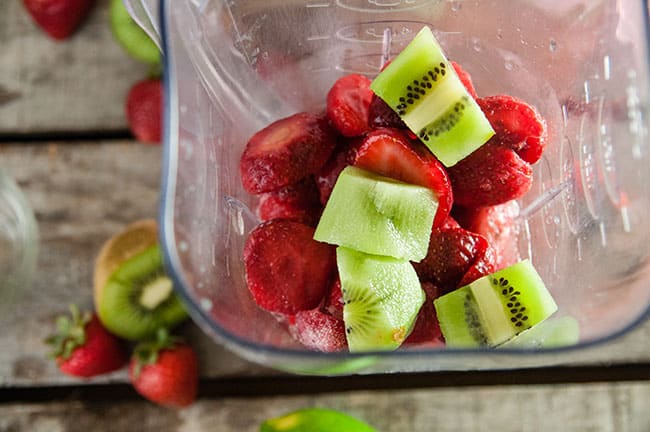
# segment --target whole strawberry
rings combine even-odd
[[[78,27],[83,20],[88,14],[94,4],[94,0],[23,0],[24,5],[36,23],[50,36],[56,40],[62,40],[68,38]]]
[[[188,345],[168,335],[166,329],[160,329],[155,340],[142,342],[136,346],[130,363],[129,372],[131,382],[137,392],[147,399],[162,406],[179,408],[188,406],[195,400],[198,386],[198,362],[194,350]]]
[[[126,114],[129,127],[131,131],[138,141],[146,143],[160,143],[162,132],[162,83],[160,79],[147,79],[138,82],[132,86],[128,94],[126,104]]]
[[[71,308],[71,317],[61,315],[57,320],[58,333],[46,339],[46,343],[53,345],[52,357],[54,357],[61,371],[69,375],[80,377],[90,377],[110,372],[122,368],[127,362],[127,356],[121,341],[105,329],[95,314],[87,312],[82,314],[74,304]]]

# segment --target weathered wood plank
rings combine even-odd
[[[305,407],[317,406],[341,410],[365,420],[382,432],[426,431],[447,432],[467,431],[536,432],[561,431],[620,432],[638,432],[650,430],[650,412],[647,408],[647,402],[650,398],[650,382],[587,385],[512,387],[482,387],[458,389],[376,392],[353,392],[323,395],[242,399],[232,398],[198,401],[188,409],[177,411],[162,409],[144,401],[111,403],[99,402],[61,402],[46,404],[16,404],[0,405],[0,431],[28,430],[34,432],[75,431],[151,431],[190,432],[213,431],[227,432],[256,431],[264,419]]]
[[[98,0],[88,19],[72,38],[63,42],[52,41],[34,24],[24,9],[21,1],[1,1],[0,7],[0,134],[12,134],[85,131],[126,130],[126,122],[123,111],[124,101],[129,88],[134,82],[147,76],[148,67],[128,58],[112,37],[108,22],[108,0]]]
[[[55,315],[65,310],[71,302],[90,307],[92,303],[91,289],[93,260],[101,244],[123,226],[139,218],[156,216],[158,202],[161,148],[139,144],[132,141],[114,141],[79,144],[56,143],[32,145],[19,144],[0,146],[0,165],[12,173],[33,205],[39,225],[41,238],[39,264],[32,286],[24,290],[15,307],[7,316],[0,339],[0,386],[29,386],[80,383],[60,374],[46,358],[46,350],[41,341],[51,329]],[[572,353],[571,364],[634,363],[650,363],[650,321],[628,336],[584,352]],[[205,337],[196,327],[189,325],[186,331],[199,350],[202,361],[202,376],[212,378],[267,374],[272,372],[237,358]],[[91,382],[122,382],[126,379],[122,372]]]
[[[6,325],[0,335],[0,385],[27,385],[78,382],[63,376],[46,357],[46,348],[41,342],[52,328],[54,316],[67,310],[67,305],[73,302],[88,308],[92,306],[92,272],[94,259],[102,243],[125,225],[140,218],[156,216],[158,203],[161,148],[128,141],[119,142],[79,144],[20,145],[0,147],[0,164],[11,172],[33,206],[40,230],[40,251],[37,270],[32,286],[21,293],[14,308],[5,319]],[[206,362],[201,368],[209,374],[224,375],[250,373],[256,369],[212,343],[195,327],[189,326],[188,333],[199,349],[201,358]],[[101,380],[125,380],[123,372]]]

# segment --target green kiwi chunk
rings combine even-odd
[[[343,313],[347,339],[350,352],[356,352],[378,350],[393,350],[400,346],[409,334],[419,311],[425,300],[425,295],[412,264],[405,260],[398,260],[390,257],[371,255],[343,247],[337,247],[337,262],[344,304]]]
[[[171,328],[183,321],[187,316],[185,309],[173,292],[173,283],[164,271],[159,245],[155,245],[125,261],[112,273],[98,294],[97,302],[98,308],[97,312],[102,322],[109,331],[128,340],[140,340],[154,334],[161,327]]]
[[[158,48],[142,28],[132,19],[122,1],[123,0],[111,0],[110,7],[110,24],[113,35],[119,43],[130,56],[137,60],[151,64],[160,64],[160,53]]]
[[[429,28],[425,25],[414,38],[371,83],[371,89],[393,109],[407,125],[445,166],[452,166],[488,141],[494,132],[489,122],[476,102],[461,82]]]
[[[267,420],[260,426],[260,432],[369,432],[376,432],[376,430],[367,424],[356,418],[342,412],[334,410],[321,408],[304,408],[284,415]]]
[[[497,347],[499,348],[520,349],[532,349],[555,348],[576,345],[579,341],[580,332],[578,322],[574,317],[568,316],[551,318],[526,330]]]
[[[470,284],[438,298],[433,301],[441,329],[447,345],[453,347],[464,347],[495,346],[503,343],[526,330],[544,321],[557,310],[557,306],[544,284],[541,278],[529,260],[524,260],[511,266],[476,280]]]
[[[321,217],[314,235],[315,240],[346,247],[370,254],[386,256],[418,262],[426,256],[430,234],[438,204],[431,188],[408,184],[349,165],[341,172]]]

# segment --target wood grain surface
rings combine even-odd
[[[134,82],[147,76],[149,67],[130,59],[114,41],[109,27],[108,12],[108,0],[98,0],[88,19],[74,36],[63,42],[57,42],[50,39],[31,21],[20,0],[0,0],[0,136],[10,134],[72,133],[121,130],[127,129],[124,113],[124,101],[129,88]]]
[[[259,424],[267,418],[281,415],[296,409],[315,406],[340,410],[364,420],[381,432],[414,432],[418,431],[453,432],[483,432],[488,431],[511,432],[587,431],[592,432],[644,432],[650,430],[650,412],[646,403],[650,398],[650,383],[646,382],[572,385],[480,387],[471,388],[375,392],[357,391],[334,394],[281,397],[202,399],[187,409],[177,411],[160,408],[144,401],[134,400],[113,403],[86,401],[0,405],[0,431],[65,432],[107,431],[134,432],[162,431],[179,432],[253,432],[259,430]]]

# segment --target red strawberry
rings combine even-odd
[[[447,170],[451,181],[455,203],[462,206],[471,207],[478,207],[496,205],[521,197],[529,190],[532,184],[532,169],[530,165],[519,157],[512,149],[492,144],[488,142],[452,167]]]
[[[343,320],[343,309],[344,303],[342,293],[340,280],[338,275],[333,281],[330,287],[329,293],[326,297],[323,306],[323,310],[330,315],[338,319]]]
[[[546,146],[547,136],[547,129],[545,120],[534,107],[514,97],[505,95],[497,95],[478,99],[477,101],[495,131],[495,136],[491,139],[490,143],[512,148],[525,161],[532,164],[539,160]]]
[[[119,369],[127,363],[127,357],[122,342],[104,328],[96,315],[89,313],[81,314],[75,305],[70,307],[72,317],[62,316],[57,319],[58,333],[46,339],[46,343],[53,346],[52,355],[55,359],[61,371],[69,375],[81,377],[90,377],[110,372]]]
[[[344,323],[342,320],[332,316],[318,309],[297,312],[293,319],[289,329],[294,338],[308,348],[314,350],[324,352],[332,352],[344,350],[347,346],[346,336]]]
[[[189,345],[179,342],[167,334],[166,330],[162,329],[158,333],[156,340],[142,342],[136,346],[129,367],[129,375],[132,385],[138,393],[147,399],[162,406],[179,408],[189,406],[196,398],[198,383],[198,364],[197,357],[194,351]]]
[[[355,140],[353,141],[340,143],[335,151],[328,161],[315,176],[316,181],[319,191],[321,204],[326,204],[337,180],[342,170],[347,166],[353,164],[360,141]]]
[[[425,282],[422,287],[426,294],[426,299],[417,316],[413,329],[403,344],[406,345],[415,345],[433,347],[443,346],[442,333],[436,315],[433,300],[440,296],[440,290],[433,284]]]
[[[496,261],[496,254],[493,247],[489,244],[483,251],[479,250],[475,259],[471,266],[468,269],[456,287],[461,287],[467,285],[480,278],[489,274],[494,273],[497,269],[495,265]]]
[[[36,23],[50,36],[56,40],[62,40],[68,38],[78,27],[91,10],[94,4],[94,0],[23,0],[24,5]]]
[[[148,79],[140,81],[133,85],[128,93],[126,105],[126,115],[130,130],[138,141],[145,143],[160,143],[162,132],[162,103],[163,89],[161,79]]]
[[[240,175],[244,187],[248,192],[255,194],[274,191],[297,182],[318,171],[325,163],[334,149],[335,145],[335,137],[331,129],[323,118],[309,113],[299,113],[275,122],[253,135],[247,144],[240,161]]]
[[[315,226],[318,222],[322,209],[319,192],[312,175],[299,182],[288,186],[273,192],[269,192],[261,195],[258,210],[259,216],[262,221],[281,218],[299,221],[311,226]]]
[[[330,245],[313,240],[314,229],[301,223],[283,219],[276,219],[262,223],[251,232],[244,247],[244,262],[248,287],[256,303],[266,310],[290,315],[302,310],[312,309],[317,307],[327,292],[332,275],[336,268],[335,249]]]
[[[457,62],[451,61],[451,64],[459,78],[462,83],[471,96],[475,99],[478,97],[472,81],[471,77],[468,72],[463,69]]]
[[[519,214],[519,206],[516,201],[510,201],[502,205],[478,208],[471,208],[455,207],[452,212],[464,229],[483,235],[494,249],[496,254],[494,263],[495,271],[510,266],[521,260],[518,248],[519,225],[515,221]]]
[[[369,130],[368,119],[368,110],[373,94],[370,85],[371,81],[363,75],[351,74],[342,77],[336,81],[328,93],[327,98],[327,115],[335,129],[344,136],[349,137],[361,136]]]
[[[374,128],[389,127],[403,129],[407,129],[407,127],[399,116],[389,105],[376,95],[373,95],[369,108],[369,114],[368,122],[370,126]]]
[[[408,183],[424,186],[432,189],[438,200],[438,207],[434,221],[434,226],[439,226],[444,223],[450,211],[453,202],[452,191],[449,178],[445,169],[435,157],[419,143],[410,141],[406,136],[399,131],[394,129],[383,128],[372,131],[366,137],[358,150],[354,165],[361,167],[370,171]]]
[[[479,257],[483,256],[489,245],[486,239],[479,235],[460,228],[441,229],[433,228],[431,236],[427,255],[421,262],[412,263],[421,281],[434,283],[444,294],[456,288],[467,272]]]

